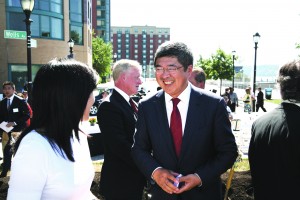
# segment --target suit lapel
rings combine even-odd
[[[188,109],[185,127],[184,134],[183,136],[181,150],[180,159],[181,161],[186,152],[189,147],[189,141],[192,140],[193,140],[193,134],[197,134],[199,133],[195,132],[196,128],[201,122],[199,122],[199,116],[201,111],[200,106],[201,108],[201,94],[197,92],[192,88],[191,91]]]
[[[137,116],[135,115],[133,110],[129,104],[129,102],[127,102],[121,94],[120,94],[115,90],[113,90],[112,95],[112,101],[114,98],[118,105],[119,103],[120,105],[120,109],[124,109],[125,112],[123,113],[126,113],[130,119],[134,119],[135,121],[137,120]]]

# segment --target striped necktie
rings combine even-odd
[[[131,97],[129,100],[129,102],[132,108],[135,113],[136,115],[138,111],[138,109],[136,105],[132,99]]]
[[[9,110],[11,105],[10,100],[11,99],[7,99],[7,110]]]

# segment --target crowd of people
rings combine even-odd
[[[101,96],[100,104],[98,108],[97,119],[103,140],[104,152],[104,160],[98,192],[108,200],[141,200],[145,189],[152,200],[175,200],[222,199],[221,175],[232,167],[238,155],[238,151],[230,121],[239,104],[239,100],[232,87],[228,87],[221,96],[205,90],[206,74],[202,68],[194,67],[192,52],[186,44],[179,42],[165,42],[159,46],[154,56],[155,77],[159,86],[155,94],[146,95],[139,89],[142,83],[141,76],[142,67],[136,60],[122,59],[114,63],[112,75],[115,87],[109,92],[105,91]],[[89,120],[89,111],[95,100],[93,93],[98,81],[98,74],[90,67],[73,59],[53,59],[41,67],[37,73],[33,83],[32,97],[28,102],[26,90],[17,95],[14,83],[7,81],[3,83],[3,98],[0,103],[0,118],[2,137],[3,160],[1,177],[5,177],[11,170],[7,199],[68,199],[97,200],[90,190],[94,175],[94,171],[87,141],[89,135],[84,132],[83,122]],[[278,81],[283,101],[279,107],[253,122],[251,140],[249,148],[249,160],[254,190],[255,199],[293,199],[300,184],[300,152],[298,146],[300,139],[297,117],[300,113],[300,60],[288,63],[280,68]],[[265,113],[263,93],[260,86],[256,97],[248,86],[242,99],[245,112],[251,112],[256,100],[255,111],[262,109]],[[134,99],[137,94],[141,94],[144,98]]]

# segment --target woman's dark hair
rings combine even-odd
[[[168,41],[160,45],[157,50],[155,54],[154,62],[154,66],[156,66],[156,62],[158,58],[165,57],[176,57],[179,63],[184,67],[184,71],[186,71],[189,65],[193,65],[193,55],[190,49],[184,43],[178,42],[172,42]]]
[[[94,69],[82,63],[72,59],[54,59],[42,66],[37,73],[33,83],[32,96],[32,104],[33,116],[29,127],[23,131],[16,143],[14,148],[16,153],[20,143],[22,140],[30,131],[35,130],[47,139],[54,151],[61,155],[62,157],[71,161],[74,161],[73,152],[71,144],[71,140],[73,137],[73,130],[76,137],[79,141],[79,124],[81,120],[87,104],[90,95],[96,87],[98,76]]]
[[[293,100],[300,101],[300,61],[298,60],[299,61],[294,61],[287,63],[281,67],[279,71],[279,75],[277,81],[279,83],[280,87],[281,95],[283,100]]]

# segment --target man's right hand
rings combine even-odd
[[[178,181],[175,177],[179,175],[178,173],[172,172],[172,171],[161,168],[158,168],[153,174],[153,179],[156,183],[157,184],[166,192],[170,194],[172,194],[178,192],[179,190],[173,183]]]

